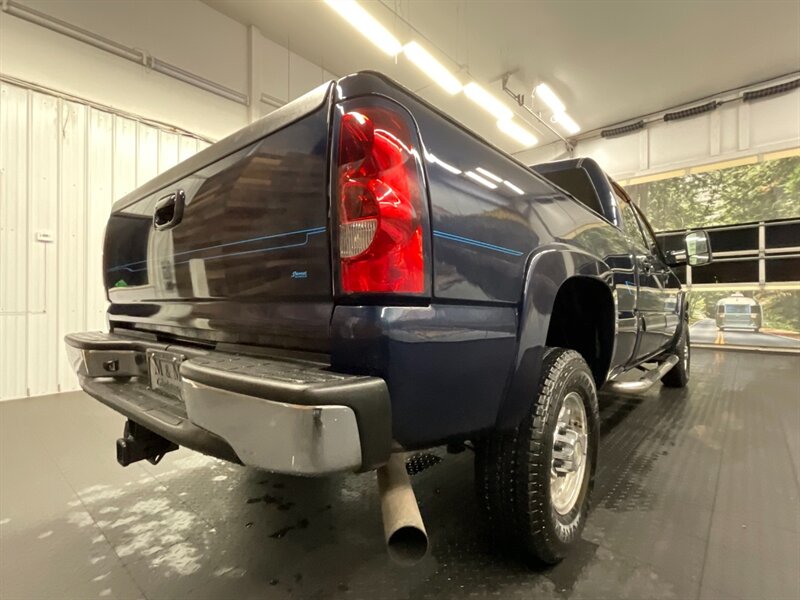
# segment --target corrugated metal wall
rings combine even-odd
[[[206,146],[205,142],[86,105],[0,82],[0,400],[77,389],[77,382],[67,363],[62,340],[67,332],[104,329],[106,304],[101,275],[102,236],[112,201]]]

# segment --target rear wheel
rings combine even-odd
[[[685,387],[688,383],[689,379],[691,363],[691,358],[689,328],[685,323],[677,344],[676,351],[679,361],[673,368],[662,377],[661,381],[666,387],[679,388]]]
[[[599,422],[596,389],[590,369],[582,357],[575,351],[557,348],[549,351],[544,360],[536,395],[528,413],[516,429],[506,432],[496,432],[476,444],[476,487],[479,503],[492,533],[504,547],[510,547],[526,559],[547,564],[555,564],[564,558],[579,539],[587,516],[597,457]]]

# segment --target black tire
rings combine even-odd
[[[589,501],[596,469],[599,435],[599,419],[596,387],[591,371],[581,355],[571,350],[553,348],[545,355],[537,389],[529,411],[516,429],[506,432],[495,432],[476,442],[475,475],[478,501],[492,535],[501,548],[509,548],[528,562],[554,564],[566,557],[572,547],[580,538],[589,509]],[[586,465],[574,505],[564,516],[556,510],[550,496],[551,472],[553,461],[553,440],[559,412],[566,396],[576,391],[582,401],[586,419]]]
[[[690,375],[691,363],[690,337],[688,324],[684,324],[683,328],[676,345],[676,353],[680,361],[674,367],[663,376],[661,380],[664,386],[674,388],[684,388],[688,383]]]

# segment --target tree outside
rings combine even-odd
[[[661,231],[735,224],[774,219],[800,217],[800,156],[786,158],[627,186],[626,191],[647,216],[655,231]]]

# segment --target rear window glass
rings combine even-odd
[[[582,203],[592,210],[601,215],[603,214],[602,208],[595,188],[585,170],[579,168],[560,171],[541,173],[540,174],[547,179],[570,193]]]
[[[727,313],[732,314],[750,314],[750,305],[738,304],[729,304],[724,306]]]

